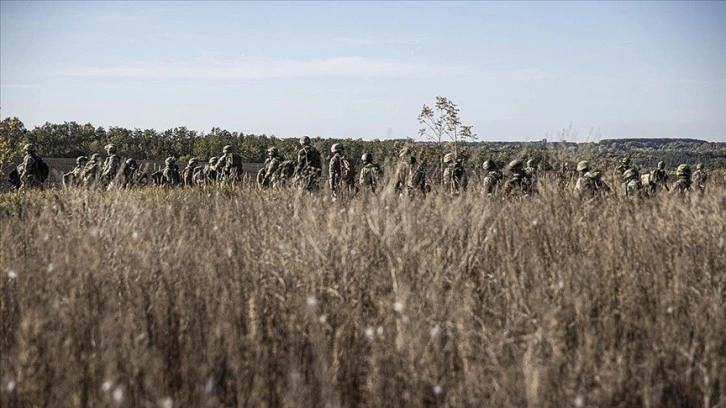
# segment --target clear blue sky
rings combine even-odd
[[[43,123],[73,121],[97,125],[163,129],[183,125],[203,132],[215,127],[281,137],[317,136],[372,139],[417,137],[417,116],[423,103],[432,104],[437,95],[447,96],[460,106],[463,124],[472,124],[481,141],[558,139],[562,130],[568,127],[567,140],[579,141],[631,137],[687,137],[726,142],[726,2],[370,2],[119,2],[1,1],[0,6],[0,116],[18,116],[30,128]]]

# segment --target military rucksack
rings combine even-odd
[[[37,160],[37,169],[38,173],[37,175],[38,179],[41,183],[46,181],[49,175],[49,167],[42,159],[38,157],[36,160]]]
[[[242,165],[242,156],[236,153],[232,153],[227,160],[229,166],[232,167],[241,167]]]
[[[308,166],[313,167],[320,169],[322,168],[322,161],[321,156],[318,150],[314,148],[310,147],[305,147],[306,155],[308,162]]]
[[[343,155],[340,162],[341,168],[341,179],[350,184],[353,184],[355,181],[356,172],[354,167],[352,163]]]

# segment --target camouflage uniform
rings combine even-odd
[[[708,175],[704,169],[704,165],[700,163],[696,165],[696,169],[692,175],[692,183],[700,194],[705,192],[705,185],[708,179]]]
[[[363,164],[359,177],[359,184],[362,189],[372,192],[376,192],[381,179],[383,175],[383,171],[378,164],[373,163],[373,155],[370,153],[366,153],[362,155],[361,160]]]
[[[682,164],[677,167],[676,173],[677,179],[673,185],[670,191],[671,194],[680,194],[678,195],[686,194],[691,191],[691,171],[690,167],[686,164]]]
[[[86,164],[82,172],[82,179],[84,187],[92,187],[96,186],[100,174],[102,161],[102,157],[98,154],[93,154],[90,159]]]
[[[342,191],[346,190],[350,193],[355,192],[355,169],[353,165],[344,154],[344,148],[341,143],[336,143],[330,148],[333,155],[330,160],[328,169],[329,173],[328,183],[333,197],[337,197]]]
[[[109,155],[104,162],[102,166],[100,178],[103,184],[108,185],[115,179],[117,175],[120,168],[121,162],[121,157],[117,155],[116,156],[117,148],[114,144],[110,144],[105,147],[106,151]]]
[[[140,170],[138,165],[136,161],[132,158],[128,158],[125,162],[120,174],[120,184],[121,188],[129,188],[137,185],[142,186],[148,184],[148,177],[146,173]]]
[[[395,178],[396,182],[395,189],[399,195],[405,195],[412,197],[418,194],[426,195],[427,189],[425,178],[425,173],[421,166],[417,163],[417,159],[408,148],[403,148],[399,154],[401,161],[397,166]]]
[[[611,190],[610,188],[602,179],[601,173],[597,171],[590,171],[588,161],[580,161],[576,168],[579,174],[574,191],[574,196],[582,198],[592,198],[599,195],[607,195]]]
[[[232,146],[228,145],[223,147],[223,154],[219,159],[215,167],[218,177],[222,182],[231,183],[239,182],[243,176],[243,172],[241,156],[233,152]]]
[[[483,181],[483,185],[482,194],[487,196],[491,196],[495,195],[500,185],[503,178],[502,174],[498,171],[494,162],[490,160],[486,160],[483,164],[483,168],[485,173]]]
[[[162,175],[161,184],[165,186],[178,186],[181,182],[181,178],[179,172],[178,166],[176,164],[176,158],[172,157],[168,157],[165,161],[165,167],[162,171]]]
[[[624,182],[622,183],[622,187],[624,196],[629,197],[642,197],[642,184],[637,170],[630,168],[623,173]]]
[[[620,164],[616,167],[616,171],[621,175],[621,179],[623,177],[625,172],[633,167],[631,167],[631,162],[630,158],[626,157],[622,159]]]
[[[205,183],[210,183],[212,184],[218,182],[218,177],[216,169],[216,165],[218,161],[218,157],[213,157],[209,159],[208,164],[205,164],[202,170],[202,176]]]
[[[200,176],[202,169],[197,158],[191,158],[188,163],[186,167],[182,170],[182,177],[183,183],[185,187],[191,187],[195,185],[200,183],[201,178]]]
[[[468,184],[468,178],[465,170],[460,161],[455,159],[453,153],[447,153],[444,157],[444,163],[446,166],[444,169],[443,178],[444,190],[449,194],[454,195],[458,195],[465,191]]]
[[[282,163],[283,159],[279,154],[276,147],[270,147],[267,151],[268,156],[265,161],[264,166],[258,173],[258,186],[261,188],[268,188],[275,187],[278,180],[277,174],[281,163]]]
[[[300,187],[309,191],[315,191],[319,188],[318,184],[318,180],[321,175],[322,171],[321,155],[317,149],[311,145],[310,137],[304,135],[299,142],[302,147],[298,153],[297,162],[294,173],[294,179],[299,183]]]
[[[510,195],[531,195],[532,191],[532,187],[531,180],[524,171],[521,160],[514,160],[508,164],[508,168],[510,175],[504,185],[504,194]]]
[[[651,179],[652,185],[651,189],[651,193],[656,193],[659,188],[665,189],[666,191],[670,190],[667,184],[669,177],[665,168],[665,162],[661,161],[657,164],[657,169],[652,172]]]
[[[22,190],[41,187],[43,180],[43,175],[41,174],[42,158],[37,154],[35,146],[32,144],[26,144],[24,148],[25,155],[22,163],[18,166],[17,170],[19,177],[19,189]]]
[[[63,175],[63,180],[64,186],[69,187],[75,187],[81,185],[82,181],[82,173],[86,163],[88,162],[88,157],[84,156],[81,156],[76,159],[76,165],[73,170]]]

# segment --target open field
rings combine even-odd
[[[660,197],[642,202],[617,198],[587,203],[547,190],[537,198],[485,199],[473,193],[456,199],[436,194],[421,200],[402,199],[390,193],[331,202],[325,193],[311,196],[291,191],[260,191],[253,189],[157,189],[99,192],[53,190],[0,196],[0,402],[3,407],[34,406],[214,407],[219,406],[338,406],[725,407],[726,395],[726,186],[714,183],[706,196]]]

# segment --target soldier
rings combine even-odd
[[[601,173],[597,171],[590,171],[589,164],[587,161],[580,161],[577,165],[576,169],[579,173],[574,192],[575,196],[582,198],[591,198],[600,195],[606,195],[612,190],[602,179]]]
[[[651,179],[652,185],[651,192],[656,193],[659,188],[662,188],[669,192],[669,188],[667,184],[669,177],[665,168],[665,161],[660,161],[657,165],[657,169],[652,172]]]
[[[691,191],[691,171],[690,167],[686,164],[682,164],[677,167],[676,173],[677,179],[673,185],[670,191],[671,194],[675,194],[684,195]]]
[[[234,152],[231,145],[226,145],[223,149],[223,154],[219,159],[215,167],[218,176],[223,182],[230,183],[235,183],[241,180],[243,174],[242,157],[238,154]]]
[[[425,181],[425,173],[421,165],[418,164],[416,158],[407,146],[400,151],[399,156],[401,160],[397,166],[395,178],[396,182],[395,187],[396,194],[412,197],[418,194],[424,195],[429,191]]]
[[[322,172],[322,164],[320,152],[316,148],[311,145],[311,139],[307,136],[303,136],[299,141],[301,148],[298,153],[297,162],[294,173],[294,178],[301,188],[311,192],[315,191],[319,188],[318,184],[318,180]]]
[[[627,170],[631,168],[631,159],[628,157],[624,157],[621,161],[621,163],[616,167],[616,171],[621,175],[621,178]]]
[[[202,174],[204,182],[209,184],[213,184],[217,182],[217,172],[215,168],[218,161],[218,157],[211,157],[206,165],[205,164],[202,170]]]
[[[83,169],[82,174],[82,182],[85,187],[96,187],[98,179],[100,175],[102,162],[103,160],[102,156],[98,154],[93,154]]]
[[[491,160],[486,160],[483,164],[484,174],[482,195],[491,196],[496,195],[496,191],[499,187],[503,178],[502,174],[498,171],[495,163]]]
[[[642,186],[641,182],[640,177],[636,169],[632,168],[628,168],[623,174],[624,183],[623,181],[622,186],[624,196],[629,197],[633,197],[642,198]]]
[[[125,189],[130,188],[137,185],[142,186],[148,184],[148,175],[144,172],[140,170],[137,162],[132,158],[128,158],[125,162],[120,175],[120,186]]]
[[[82,182],[82,173],[86,163],[88,162],[88,157],[84,156],[81,156],[76,159],[76,165],[73,170],[63,175],[63,183],[66,188],[75,187],[80,186]]]
[[[508,195],[510,194],[517,195],[530,195],[532,192],[532,188],[531,181],[524,171],[521,160],[516,159],[510,162],[508,166],[509,177],[504,185],[504,193]]]
[[[25,155],[21,164],[17,167],[18,179],[19,189],[22,190],[41,187],[43,182],[46,180],[49,174],[49,169],[47,165],[37,153],[35,145],[31,144],[26,144],[24,148]]]
[[[191,187],[197,184],[199,184],[200,176],[202,169],[197,158],[191,158],[182,172],[182,177],[183,183],[185,187]]]
[[[444,160],[445,168],[443,174],[444,189],[448,194],[455,195],[461,194],[466,188],[468,184],[468,178],[465,170],[459,160],[456,160],[452,153],[448,153],[444,155]]]
[[[383,175],[383,171],[378,164],[373,163],[373,155],[370,153],[366,153],[362,155],[361,160],[363,164],[359,177],[359,184],[362,189],[375,193],[378,188],[378,186]]]
[[[176,158],[172,156],[173,157],[168,157],[165,161],[165,167],[162,172],[161,184],[165,186],[176,186],[180,184],[181,180],[178,167],[176,164]]]
[[[529,159],[526,163],[526,168],[525,166],[524,171],[530,179],[534,179],[536,175],[537,171],[537,164],[535,160],[533,159]]]
[[[343,145],[339,143],[335,143],[331,148],[333,155],[329,162],[329,176],[328,180],[333,198],[337,198],[342,191],[346,191],[349,193],[355,193],[355,176],[356,172],[354,166],[345,155]]]
[[[109,144],[104,147],[108,155],[102,166],[100,180],[105,185],[110,185],[111,183],[116,177],[120,168],[121,162],[121,157],[117,155],[117,147],[113,144]]]
[[[708,175],[704,168],[703,163],[696,164],[696,169],[692,175],[692,183],[700,194],[705,192],[705,185],[708,179]]]
[[[270,147],[267,151],[268,156],[265,161],[264,166],[258,173],[258,186],[261,188],[265,188],[276,187],[277,175],[279,167],[283,160],[276,147]]]

